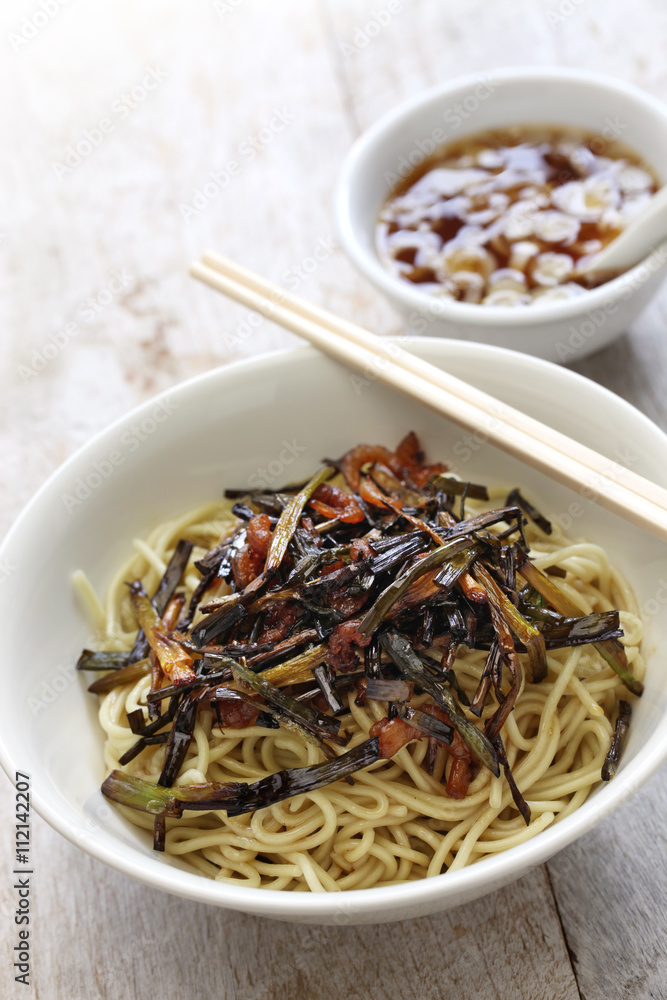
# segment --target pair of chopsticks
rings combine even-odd
[[[395,341],[387,341],[296,296],[219,254],[208,252],[189,269],[192,275],[210,286],[307,340],[321,351],[346,365],[393,387],[577,492],[583,499],[592,501],[667,541],[667,491],[637,474],[537,420],[402,349]]]

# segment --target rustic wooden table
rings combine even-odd
[[[5,0],[0,11],[2,53],[0,259],[2,273],[0,531],[5,529],[47,475],[100,428],[151,394],[218,364],[291,344],[294,338],[265,322],[248,337],[244,311],[207,292],[186,277],[187,262],[211,245],[314,300],[386,334],[402,329],[393,312],[353,270],[333,241],[332,190],[339,165],[354,137],[387,109],[421,89],[464,72],[527,63],[588,66],[636,83],[667,100],[667,10],[661,0],[488,0],[285,0],[145,1]],[[29,989],[14,982],[13,828],[2,823],[0,996],[66,1000],[211,996],[247,998],[507,998],[612,1000],[667,997],[665,827],[667,819],[667,776],[663,770],[634,799],[599,828],[515,885],[446,915],[366,929],[290,926],[200,906],[149,890],[91,860],[33,816],[34,869],[33,974]],[[667,288],[619,343],[575,367],[615,390],[665,426]],[[0,782],[2,816],[13,812],[13,789],[3,775]],[[305,263],[319,246],[316,271]]]

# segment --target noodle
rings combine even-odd
[[[443,747],[438,750],[432,775],[421,766],[427,750],[427,740],[412,741],[388,761],[382,760],[355,774],[353,786],[341,781],[248,814],[229,817],[222,811],[199,812],[167,821],[166,851],[187,863],[192,870],[218,881],[272,889],[321,892],[368,888],[425,878],[456,869],[525,842],[578,807],[595,786],[612,738],[611,715],[625,688],[591,645],[548,651],[548,675],[539,685],[525,682],[503,730],[505,749],[517,784],[532,811],[527,827],[513,802],[508,782],[481,768],[463,799],[448,798],[441,783],[451,763]],[[199,580],[193,565],[236,524],[229,503],[202,505],[181,518],[157,526],[145,540],[134,541],[135,555],[113,578],[105,601],[100,601],[83,573],[76,573],[75,584],[97,627],[100,648],[129,650],[137,630],[128,605],[126,580],[141,579],[150,594],[156,586],[180,537],[195,544],[184,582],[189,596]],[[175,784],[235,781],[251,782],[284,769],[318,763],[318,749],[290,730],[252,727],[220,731],[209,708],[199,710],[193,739]],[[599,545],[568,540],[555,523],[551,537],[528,525],[531,558],[538,567],[560,566],[568,575],[557,583],[586,613],[622,607],[623,644],[639,680],[645,671],[639,647],[643,628],[632,593]],[[119,767],[119,758],[137,741],[128,724],[127,713],[146,705],[150,675],[114,689],[101,698],[99,720],[105,734],[104,761],[108,771]],[[369,700],[361,707],[351,692],[342,725],[350,737],[346,750],[364,742],[373,723],[386,715],[386,703]],[[151,745],[124,767],[126,772],[156,783],[165,757],[164,745]],[[477,687],[488,654],[473,649],[456,659],[458,681],[471,698]],[[119,806],[130,823],[152,830],[153,816]],[[410,702],[416,707],[430,699],[423,694]],[[481,720],[493,714],[494,706],[486,705]]]

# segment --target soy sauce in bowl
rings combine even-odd
[[[621,232],[630,216],[645,205],[659,185],[652,171],[629,148],[574,129],[522,126],[489,131],[466,137],[441,149],[406,178],[382,206],[376,229],[376,249],[386,270],[434,297],[476,304],[507,306],[540,305],[585,294],[588,283],[578,272],[578,264],[600,250]]]

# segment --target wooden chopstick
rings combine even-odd
[[[585,499],[593,501],[658,536],[667,539],[667,491],[598,453],[407,352],[394,342],[383,340],[360,327],[312,305],[218,254],[206,253],[204,263],[194,262],[190,270],[193,276],[304,338],[325,353],[346,365],[392,386],[576,491]]]
[[[651,498],[660,506],[666,505],[667,491],[560,432],[523,413],[463,381],[405,351],[393,342],[387,342],[356,325],[332,314],[282,289],[239,264],[214,252],[206,252],[202,258],[204,264],[221,274],[230,277],[261,295],[274,298],[294,312],[361,346],[366,346],[385,357],[396,359],[400,354],[401,366],[426,379],[446,391],[474,404],[492,418],[510,421],[535,438],[539,445],[546,444],[607,477],[613,479],[641,496]]]

